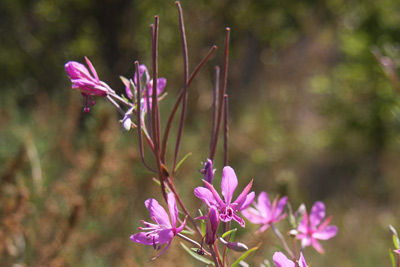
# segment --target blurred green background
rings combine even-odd
[[[399,196],[400,180],[400,111],[397,75],[400,62],[400,2],[396,0],[253,1],[219,0],[182,1],[188,40],[190,67],[192,71],[212,45],[220,47],[190,87],[188,114],[180,156],[193,153],[177,173],[176,182],[182,196],[194,210],[199,205],[192,192],[201,182],[200,169],[208,153],[212,91],[214,65],[222,64],[224,29],[228,26],[232,29],[228,87],[230,114],[229,164],[236,170],[241,187],[253,179],[255,192],[266,191],[271,195],[288,195],[294,209],[304,202],[309,208],[317,200],[324,201],[334,224],[339,226],[339,234],[331,240],[322,242],[327,254],[320,256],[311,247],[305,250],[306,261],[314,266],[390,266],[388,252],[392,245],[388,224],[400,228]],[[147,262],[155,253],[152,248],[130,242],[129,236],[137,231],[141,219],[149,220],[143,201],[151,197],[161,201],[159,190],[140,161],[135,131],[122,134],[118,114],[108,102],[100,98],[89,114],[83,114],[84,99],[73,90],[63,65],[70,60],[84,62],[84,55],[91,59],[100,77],[119,93],[125,91],[118,75],[132,78],[135,59],[150,66],[150,26],[156,14],[160,16],[159,75],[168,79],[167,96],[161,103],[161,117],[166,118],[181,87],[182,62],[177,10],[174,1],[95,0],[1,0],[0,8],[0,264],[5,266],[173,266],[177,261],[184,266],[203,266],[183,254],[178,241],[174,241],[168,252],[155,262]],[[253,232],[258,228],[248,224],[249,231],[238,233],[238,239],[253,247],[263,241],[260,249],[249,261],[250,266],[257,266],[280,248],[270,232],[257,237]],[[216,184],[220,182],[222,160],[220,150],[216,162]],[[284,232],[290,229],[284,221],[279,225]],[[175,143],[173,134],[170,151]]]

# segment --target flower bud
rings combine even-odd
[[[248,250],[248,248],[245,244],[238,242],[228,242],[223,239],[224,238],[219,238],[220,241],[228,248],[235,251],[239,252],[243,252]]]

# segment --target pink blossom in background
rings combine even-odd
[[[255,194],[254,192],[249,193],[252,185],[253,180],[249,183],[233,203],[232,201],[231,203],[233,194],[238,184],[238,180],[234,171],[230,166],[225,166],[223,170],[221,185],[221,190],[224,200],[222,200],[218,193],[215,189],[211,184],[204,180],[205,187],[198,187],[194,190],[194,194],[199,198],[209,207],[215,207],[218,211],[219,215],[219,219],[224,222],[228,222],[232,220],[232,219],[239,223],[243,227],[245,227],[245,222],[237,213],[247,208],[252,202],[254,200]]]
[[[165,252],[171,243],[174,236],[183,230],[186,220],[182,224],[179,228],[176,228],[176,224],[178,219],[178,212],[175,198],[173,193],[169,193],[167,196],[168,207],[170,215],[170,218],[163,207],[154,199],[149,199],[145,201],[145,205],[148,210],[151,218],[156,224],[141,221],[145,227],[140,227],[137,229],[146,231],[148,232],[142,232],[135,234],[130,237],[131,240],[137,243],[148,245],[152,245],[156,249],[160,249],[161,244],[168,244],[164,249],[158,256]]]
[[[254,207],[250,207],[247,209],[242,211],[242,215],[246,218],[251,222],[255,224],[260,224],[260,228],[258,231],[260,233],[268,229],[270,225],[279,221],[286,217],[286,213],[281,214],[289,199],[285,196],[280,199],[276,197],[271,206],[271,203],[266,192],[261,192],[258,197],[256,201],[252,202]]]
[[[310,215],[308,217],[307,211],[303,214],[303,218],[300,223],[297,229],[299,233],[296,238],[301,240],[302,247],[308,246],[310,245],[314,247],[316,251],[322,254],[324,251],[321,245],[317,240],[327,240],[333,237],[337,234],[338,230],[337,226],[329,225],[329,224],[333,216],[329,216],[326,220],[322,222],[325,217],[325,206],[323,202],[318,201],[312,207]]]
[[[152,89],[153,85],[153,81],[150,77],[147,67],[143,64],[142,63],[139,67],[139,73],[140,81],[142,81],[142,78],[144,74],[145,76],[146,81],[145,79],[144,85],[145,85],[144,89],[142,93],[143,97],[141,100],[141,106],[144,111],[147,111],[147,102],[149,102],[151,109],[152,95],[153,91]],[[158,78],[157,81],[157,90],[156,92],[158,97],[164,90],[167,82],[166,78]],[[131,99],[133,99],[133,94],[130,88],[129,83],[125,83],[125,88],[127,96]],[[135,71],[134,78],[134,84],[137,85],[137,74]]]
[[[111,93],[115,93],[112,89],[108,87],[108,85],[101,81],[99,79],[96,71],[89,59],[85,57],[86,62],[92,74],[91,75],[89,71],[83,64],[73,61],[71,61],[65,64],[65,69],[72,83],[72,88],[82,93],[82,94],[86,99],[86,105],[84,111],[89,113],[89,107],[95,104],[91,96],[99,96],[104,97]]]
[[[295,267],[296,265],[296,263],[291,260],[290,260],[281,252],[275,252],[273,256],[273,260],[276,266],[279,267]],[[298,265],[301,267],[308,267],[303,255],[303,253],[300,253],[300,258],[298,262]]]

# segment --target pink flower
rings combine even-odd
[[[137,229],[146,231],[148,232],[141,232],[133,235],[129,238],[134,242],[148,245],[152,245],[156,249],[160,249],[161,244],[168,244],[164,249],[157,257],[164,253],[171,243],[174,236],[183,230],[185,225],[186,219],[179,228],[176,228],[176,224],[178,219],[178,212],[175,198],[173,193],[169,193],[167,196],[168,207],[170,215],[170,219],[164,208],[154,199],[149,199],[145,201],[145,205],[149,212],[152,220],[156,223],[155,224],[141,221],[145,227],[140,227]]]
[[[211,207],[215,207],[218,211],[219,215],[219,219],[224,222],[228,222],[232,220],[232,219],[239,223],[243,227],[245,227],[245,222],[237,213],[247,208],[251,203],[254,199],[255,195],[254,192],[248,193],[251,188],[253,180],[249,183],[235,201],[231,203],[233,194],[238,184],[238,180],[234,171],[230,166],[226,166],[223,170],[221,185],[221,189],[224,200],[222,200],[217,192],[213,186],[203,179],[205,187],[198,187],[194,190],[194,194],[204,202],[207,206]]]
[[[322,240],[327,240],[333,237],[337,234],[338,230],[337,226],[330,225],[328,226],[333,216],[329,216],[325,221],[321,222],[325,216],[325,206],[323,202],[317,201],[313,206],[311,210],[310,216],[308,216],[307,212],[304,212],[303,217],[297,229],[299,233],[296,237],[297,239],[301,239],[302,247],[312,245],[316,250],[318,252],[322,254],[324,251],[317,239]]]
[[[284,208],[287,203],[288,199],[286,196],[280,199],[276,197],[271,206],[271,203],[266,192],[261,192],[259,195],[256,203],[252,202],[254,207],[250,207],[242,212],[242,215],[246,218],[251,222],[255,224],[261,224],[259,231],[260,233],[268,229],[270,225],[279,221],[286,217],[286,213],[282,213]]]
[[[96,71],[89,59],[85,57],[86,62],[92,74],[90,74],[88,69],[84,65],[74,61],[71,61],[65,64],[65,69],[72,83],[72,88],[76,90],[81,92],[86,99],[86,106],[84,110],[85,112],[89,112],[89,107],[95,104],[91,96],[99,96],[104,97],[111,93],[115,93],[108,85],[101,81],[99,79]]]
[[[145,76],[145,85],[142,93],[143,97],[141,100],[141,106],[145,112],[146,110],[147,112],[147,102],[149,102],[151,109],[152,95],[153,91],[152,89],[153,85],[153,81],[150,77],[148,70],[146,66],[142,64],[142,65],[139,66],[139,73],[140,81],[142,81],[142,78],[144,74]],[[157,96],[159,96],[163,91],[165,87],[167,82],[166,78],[158,78],[157,81]],[[131,99],[133,98],[133,95],[128,82],[125,85],[126,92],[127,96]],[[134,78],[134,84],[137,85],[137,75],[135,71]]]
[[[274,262],[277,267],[295,267],[296,265],[296,263],[291,260],[288,259],[283,253],[279,252],[275,252],[273,256],[273,260]],[[300,253],[300,258],[298,262],[299,267],[307,267],[307,264],[302,253]]]

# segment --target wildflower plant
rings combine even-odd
[[[324,252],[317,240],[328,240],[337,234],[337,227],[329,225],[331,217],[322,222],[325,215],[325,205],[321,202],[314,203],[310,215],[302,209],[295,213],[291,212],[287,196],[276,197],[271,204],[267,192],[260,192],[255,202],[256,193],[252,191],[253,179],[245,177],[247,184],[243,189],[236,190],[238,186],[238,179],[233,168],[228,165],[228,102],[227,87],[230,29],[226,27],[222,68],[215,67],[215,83],[213,89],[212,112],[210,144],[202,171],[203,180],[198,182],[198,187],[184,192],[192,192],[199,200],[201,207],[198,211],[190,212],[175,185],[175,181],[180,181],[176,171],[186,157],[179,161],[179,154],[187,108],[188,88],[197,74],[217,48],[213,45],[191,74],[189,73],[188,52],[182,9],[180,3],[176,2],[178,12],[182,46],[183,70],[182,88],[165,123],[161,123],[160,105],[167,83],[167,78],[158,77],[158,47],[159,17],[155,16],[155,23],[151,25],[152,61],[149,68],[135,60],[135,75],[129,78],[120,77],[125,89],[125,95],[119,96],[105,82],[101,81],[94,67],[89,59],[85,58],[88,68],[83,64],[72,61],[65,64],[65,69],[72,83],[72,89],[79,91],[86,99],[84,111],[89,112],[89,108],[94,105],[93,97],[104,97],[121,113],[121,121],[123,132],[134,128],[137,133],[141,163],[157,178],[160,191],[168,208],[168,212],[156,199],[150,198],[144,201],[152,222],[141,220],[142,226],[129,237],[133,242],[154,247],[158,252],[156,258],[167,251],[171,243],[178,238],[191,245],[191,250],[182,242],[182,247],[195,258],[208,265],[219,266],[236,266],[259,248],[261,244],[249,249],[245,241],[234,241],[237,224],[242,228],[248,227],[244,218],[260,227],[256,234],[259,235],[269,229],[273,229],[288,257],[281,252],[274,253],[273,260],[277,266],[307,266],[303,254],[304,249],[311,244],[320,253]],[[223,163],[220,195],[215,187],[214,176],[220,174],[214,168],[213,164],[221,134],[223,138]],[[180,113],[172,160],[167,161],[166,153],[173,121],[180,109]],[[276,225],[288,217],[292,229],[283,236]],[[151,159],[144,154],[146,144],[152,155]],[[240,256],[231,255],[229,251],[244,253]],[[288,237],[292,242],[291,248],[287,242]],[[296,246],[301,241],[300,251]],[[163,130],[160,125],[166,125]]]

